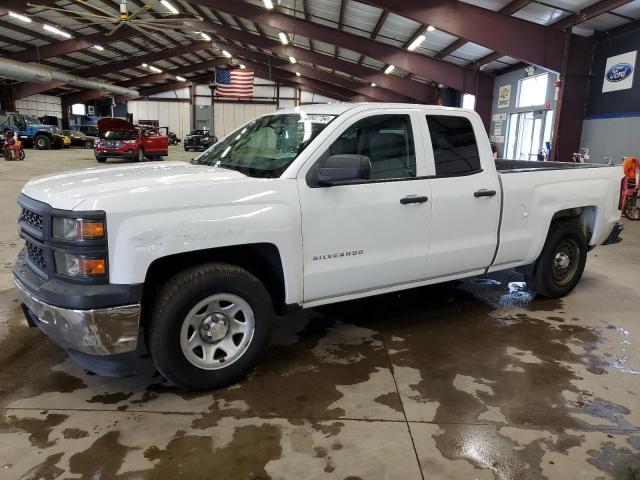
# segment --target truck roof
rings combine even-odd
[[[316,114],[339,115],[349,110],[357,108],[361,111],[377,109],[417,108],[429,108],[430,110],[453,111],[466,111],[460,108],[446,107],[433,105],[401,103],[365,102],[360,103],[336,103],[316,104],[304,105],[291,108],[282,109],[275,112],[271,112],[265,115],[280,114],[294,114],[303,112],[307,114]]]

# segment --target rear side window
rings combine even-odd
[[[438,115],[429,115],[426,117],[430,133],[437,175],[441,176],[462,175],[472,174],[480,171],[481,167],[476,137],[472,124],[468,118],[458,116]]]

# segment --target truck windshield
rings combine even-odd
[[[137,138],[136,132],[132,131],[108,131],[103,134],[103,138],[111,140],[133,140]]]
[[[23,116],[27,123],[33,125],[37,125],[41,124],[41,123],[38,118],[32,115],[23,115]]]
[[[286,169],[302,152],[307,146],[336,116],[332,115],[302,114],[290,114],[272,115],[261,117],[233,133],[207,150],[192,162],[196,164],[220,167],[239,171],[245,175],[262,178],[278,178]]]

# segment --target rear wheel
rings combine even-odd
[[[85,148],[88,149],[92,149],[94,147],[94,143],[91,141],[86,141],[84,145]]]
[[[143,147],[139,147],[137,154],[137,160],[140,162],[144,162],[146,158],[145,155]]]
[[[106,162],[107,158],[105,157],[95,157],[96,159],[99,163],[103,163]]]
[[[573,290],[581,279],[586,264],[587,252],[587,243],[583,233],[577,225],[565,222],[557,222],[551,225],[551,229],[542,252],[535,264],[531,274],[526,275],[526,280],[529,287],[539,295],[551,298],[559,298],[565,296]]]
[[[190,268],[176,275],[161,289],[151,322],[149,333],[149,348],[157,369],[168,379],[182,389],[195,390],[204,390],[222,387],[238,381],[252,369],[267,346],[270,337],[273,309],[267,289],[256,277],[242,268],[230,264],[211,263]]]
[[[640,221],[640,199],[634,197],[628,199],[623,211],[625,217],[633,221]]]

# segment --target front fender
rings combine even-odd
[[[222,247],[239,246],[258,243],[274,244],[280,253],[285,278],[285,299],[288,304],[302,301],[302,248],[299,204],[296,197],[296,202],[282,202],[266,204],[227,204],[219,206],[201,206],[178,209],[110,215],[107,209],[107,224],[109,243],[109,271],[111,283],[135,284],[144,282],[149,267],[154,261],[167,256]]]

